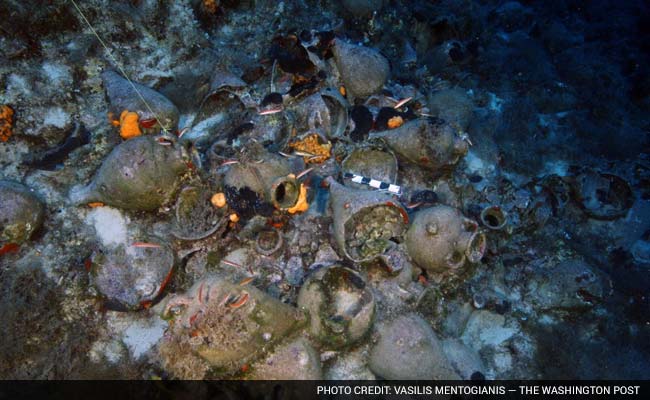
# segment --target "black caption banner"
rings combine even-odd
[[[0,400],[33,399],[107,399],[116,400],[139,399],[186,399],[190,400],[213,399],[258,399],[263,400],[318,399],[434,399],[496,398],[507,399],[546,398],[551,397],[573,399],[577,397],[592,398],[647,398],[650,393],[650,381],[441,381],[0,381]]]

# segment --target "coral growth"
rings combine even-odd
[[[312,133],[299,140],[296,140],[288,145],[299,155],[303,155],[305,163],[321,163],[327,160],[331,155],[331,149],[332,145],[328,142],[324,143],[319,134],[315,133]]]

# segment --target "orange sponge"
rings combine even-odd
[[[2,105],[0,108],[0,141],[5,142],[10,138],[12,134],[13,118],[14,112],[12,108],[6,105]]]
[[[287,210],[290,214],[301,213],[307,211],[309,207],[307,200],[307,189],[304,184],[301,184],[300,187],[299,197],[295,205]]]
[[[120,136],[124,139],[128,139],[142,135],[139,124],[139,117],[137,113],[124,110],[120,116]]]

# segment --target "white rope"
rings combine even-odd
[[[124,70],[115,58],[108,47],[98,34],[74,0],[70,0],[73,5],[76,9],[82,18],[107,52],[109,57],[135,91],[146,107],[156,119],[162,128],[164,132],[169,134],[170,132],[159,117],[153,110],[145,99],[135,85],[128,76]]]

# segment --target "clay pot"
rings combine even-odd
[[[252,365],[250,374],[246,375],[245,379],[270,381],[281,380],[321,380],[323,377],[319,352],[315,349],[307,339],[301,336],[287,343],[279,346],[270,354],[265,358],[259,360]]]
[[[428,104],[431,114],[462,130],[466,130],[469,126],[473,116],[474,105],[472,100],[464,89],[458,88],[451,88],[433,92],[429,98]]]
[[[98,202],[124,209],[148,211],[156,210],[163,204],[170,200],[177,191],[181,181],[181,177],[188,169],[187,163],[188,159],[187,153],[182,146],[166,141],[162,144],[157,138],[150,136],[140,136],[124,142],[114,148],[104,161],[89,185],[83,188],[74,188],[70,195],[71,201],[75,204]]]
[[[371,370],[376,374],[386,379],[403,380],[411,379],[426,380],[454,380],[459,379],[445,355],[440,341],[431,327],[423,318],[416,314],[411,313],[398,316],[393,321],[383,323],[377,330],[379,338],[371,349],[368,363]]]
[[[622,178],[613,174],[603,173],[590,169],[586,169],[575,177],[574,189],[574,196],[585,213],[592,218],[603,220],[613,220],[625,216],[634,202],[634,194],[629,184]]]
[[[151,237],[142,239],[129,246],[121,245],[115,248],[95,252],[91,258],[90,275],[91,281],[97,288],[105,300],[105,304],[108,308],[119,311],[137,310],[150,305],[161,297],[163,291],[172,274],[175,262],[175,255],[171,248],[159,239]]]
[[[167,338],[160,345],[161,357],[166,370],[179,378],[202,377],[210,368],[217,377],[240,371],[243,366],[259,358],[290,334],[303,327],[307,321],[302,312],[295,308],[283,303],[250,285],[242,286],[230,282],[219,276],[210,275],[198,282],[184,295],[177,295],[169,299],[162,317],[173,319],[174,323],[170,325]],[[202,372],[197,377],[196,371]]]
[[[341,265],[335,264],[318,270],[305,282],[300,291],[297,302],[299,307],[308,311],[311,319],[310,332],[311,336],[330,348],[340,348],[351,344],[357,341],[367,333],[372,323],[375,309],[375,300],[372,293],[361,276],[355,271]]]
[[[338,69],[346,88],[351,96],[356,97],[366,97],[381,90],[387,79],[390,72],[390,67],[387,59],[376,50],[363,46],[359,46],[336,39],[332,48],[333,55]]]
[[[335,89],[324,89],[319,92],[311,95],[290,106],[287,111],[289,118],[292,122],[292,124],[299,133],[318,131],[323,133],[325,137],[330,139],[342,137],[346,129],[348,122],[348,113],[349,103]]]
[[[476,263],[483,257],[486,247],[485,235],[479,231],[477,223],[463,216],[459,210],[445,205],[438,205],[418,212],[414,215],[412,223],[406,234],[405,242],[410,255],[417,264],[431,273],[445,275],[459,273],[466,262]]]
[[[369,146],[363,146],[355,148],[341,163],[343,171],[385,182],[395,184],[397,179],[398,165],[396,157],[391,151]],[[355,189],[368,190],[377,190],[366,185],[348,181],[344,181],[345,185]]]
[[[152,133],[157,132],[162,128],[167,129],[170,133],[175,132],[178,127],[179,117],[179,112],[176,106],[162,94],[146,86],[133,82],[133,85],[120,75],[113,71],[105,71],[101,75],[105,89],[109,98],[110,106],[110,110],[114,115],[119,116],[122,111],[126,110],[137,113],[140,121],[151,119],[161,119],[153,126],[145,129],[145,133]],[[142,97],[146,100],[146,104],[142,101]],[[137,92],[133,87],[137,87]]]
[[[507,214],[501,207],[497,206],[488,206],[481,211],[480,218],[482,225],[489,229],[494,230],[503,230],[508,222]]]
[[[20,244],[28,240],[31,236],[42,224],[44,216],[44,205],[34,192],[27,187],[19,183],[6,180],[0,180],[0,247],[6,243]]]
[[[242,162],[231,165],[224,179],[225,186],[238,189],[243,188],[247,188],[253,191],[263,200],[271,204],[277,209],[283,210],[293,207],[298,200],[300,189],[300,184],[291,173],[290,165],[286,159],[280,156],[269,153],[262,154],[262,162],[251,161],[247,162]]]
[[[333,215],[333,233],[340,251],[352,261],[359,262],[372,260],[381,255],[401,239],[408,223],[408,215],[405,209],[387,193],[378,191],[367,191],[348,188],[337,182],[330,176],[327,180],[330,186],[330,205]]]
[[[611,282],[608,276],[580,259],[566,259],[554,265],[536,271],[529,281],[526,294],[527,300],[541,310],[582,310],[590,308],[604,300],[607,296],[611,295]]]
[[[208,93],[203,99],[193,120],[191,129],[182,136],[182,141],[189,141],[199,148],[206,147],[216,140],[223,139],[230,144],[236,137],[236,129],[251,118],[251,112],[247,111],[255,108],[256,104],[248,92],[246,83],[229,71],[222,69],[216,69],[213,74]]]
[[[429,122],[423,118],[405,123],[400,127],[386,131],[371,133],[370,138],[380,138],[385,142],[403,159],[427,169],[437,171],[446,169],[456,164],[468,151],[468,144],[462,137],[458,136],[450,125],[440,121]]]

